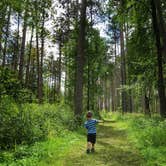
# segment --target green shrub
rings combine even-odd
[[[124,127],[125,125],[125,129],[128,133],[128,136],[130,140],[140,151],[143,157],[146,161],[146,166],[151,166],[156,165],[161,166],[165,166],[166,162],[166,157],[165,159],[166,151],[166,120],[161,119],[159,116],[155,116],[152,118],[146,117],[142,114],[125,114],[123,115],[119,113],[113,113],[112,115],[112,119],[116,120],[120,126],[120,127]]]
[[[142,116],[130,116],[130,117],[127,122],[129,125],[127,126],[130,126],[128,130],[129,136],[132,142],[136,143],[135,144],[140,150],[147,163],[146,165],[148,166],[155,165],[159,165],[164,166],[166,162],[165,153],[166,155],[166,140],[166,120],[164,121],[160,118],[157,117],[153,118],[146,118]]]
[[[30,90],[23,88],[19,80],[18,81],[18,77],[16,73],[16,72],[13,71],[7,68],[0,68],[0,99],[4,97],[4,95],[8,96],[14,100],[14,101],[18,103],[22,103],[31,102],[35,100],[35,96],[34,95]]]
[[[162,121],[158,119],[142,118],[135,118],[131,121],[131,125],[133,129],[132,131],[135,130],[137,134],[136,134],[139,139],[141,145],[145,146],[153,146],[157,147],[162,146],[166,146],[166,127],[166,121]]]
[[[54,135],[55,136],[66,133],[67,128],[68,130],[70,126],[70,122],[73,118],[73,114],[71,110],[66,106],[62,105],[55,105],[45,104],[41,105],[33,104],[26,104],[18,105],[8,96],[4,97],[3,97],[0,103],[0,147],[1,149],[5,149],[13,147],[17,144],[30,144],[35,142],[36,141],[45,139],[50,136]]]

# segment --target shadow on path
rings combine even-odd
[[[68,157],[65,161],[64,165],[67,166],[139,166],[143,165],[143,160],[138,152],[127,139],[127,135],[125,131],[126,130],[120,130],[113,125],[109,122],[109,123],[102,125],[99,126],[98,131],[96,149],[96,153],[87,155],[85,152],[85,145],[81,144],[80,147],[74,148],[73,149]]]

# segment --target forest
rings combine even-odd
[[[72,166],[76,165],[89,166],[166,166],[166,161],[166,47],[166,0],[160,0],[37,0],[0,0],[0,7],[0,166]],[[92,118],[98,119],[96,146],[94,154],[86,154],[86,129],[83,124],[88,121],[87,114],[89,110],[92,114]]]

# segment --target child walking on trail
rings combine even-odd
[[[100,120],[92,119],[92,112],[89,111],[86,116],[87,118],[87,120],[84,124],[84,125],[87,130],[87,151],[85,151],[89,154],[91,152],[93,153],[95,151],[96,135],[96,124],[100,122],[98,121]]]

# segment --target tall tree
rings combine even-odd
[[[120,6],[122,14],[122,20],[120,24],[120,39],[121,55],[121,76],[122,92],[122,110],[123,112],[127,112],[127,95],[125,89],[124,91],[124,87],[126,84],[126,59],[125,52],[124,37],[124,27],[125,23],[124,16],[125,18],[124,13],[124,0],[120,0]]]
[[[81,3],[80,19],[79,28],[78,43],[76,62],[76,77],[75,82],[76,80],[75,87],[75,98],[74,103],[75,109],[74,107],[75,114],[78,118],[79,117],[82,115],[83,107],[83,77],[84,67],[85,49],[85,44],[86,26],[86,16],[87,0],[82,0]]]
[[[18,77],[22,84],[23,82],[23,75],[24,63],[25,49],[26,37],[27,29],[27,25],[28,11],[29,1],[27,0],[24,7],[25,7],[24,12],[23,23],[22,38],[21,47],[20,54],[19,59],[20,57],[19,62],[19,72]]]
[[[156,41],[157,54],[158,68],[158,89],[160,105],[160,112],[161,116],[166,118],[166,103],[165,88],[163,74],[163,63],[162,50],[160,38],[159,21],[157,18],[157,11],[156,13],[157,9],[155,3],[155,1],[153,0],[151,0],[152,15],[153,27],[155,35]]]
[[[29,87],[30,73],[30,69],[31,55],[32,47],[32,43],[34,32],[34,25],[32,25],[31,35],[31,39],[30,40],[28,54],[26,68],[26,74],[25,83],[26,87]]]
[[[35,21],[36,35],[36,47],[37,63],[37,90],[38,102],[41,103],[43,102],[43,97],[42,82],[42,74],[41,63],[40,58],[41,60],[40,56],[39,41],[39,33],[40,23],[39,25],[40,21],[39,23],[40,19],[40,15],[39,11],[40,13],[39,8],[40,10],[39,1],[37,0],[35,2],[35,19],[36,17]]]
[[[16,37],[14,45],[13,61],[13,70],[16,71],[18,66],[19,54],[20,39],[20,14],[18,11],[17,16],[17,26]]]
[[[3,51],[3,58],[2,65],[4,68],[6,61],[6,54],[8,41],[9,33],[10,22],[11,14],[11,6],[8,6],[8,11],[6,24],[5,31],[6,29],[5,35],[5,39]]]

